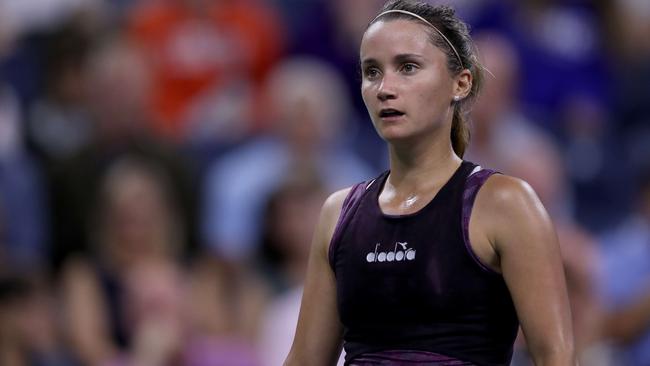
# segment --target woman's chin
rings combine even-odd
[[[413,134],[403,130],[404,129],[390,128],[386,128],[379,131],[379,135],[382,139],[388,143],[397,143],[402,142],[409,139],[413,137]]]

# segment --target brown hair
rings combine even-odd
[[[458,156],[463,157],[470,138],[470,131],[466,117],[471,105],[478,95],[483,79],[483,70],[478,58],[478,53],[470,36],[468,25],[456,16],[454,9],[448,6],[434,6],[425,2],[410,0],[390,0],[383,7],[380,13],[391,10],[402,10],[419,15],[440,31],[450,41],[448,42],[433,28],[429,33],[432,43],[447,54],[447,65],[452,75],[456,75],[464,69],[468,69],[472,75],[472,84],[470,92],[465,98],[454,102],[454,106],[451,133],[452,147]],[[407,14],[394,12],[386,14],[373,20],[369,25],[379,20],[390,19],[409,19],[417,22],[418,19]],[[454,51],[449,43],[454,47],[458,57]]]

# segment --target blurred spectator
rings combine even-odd
[[[599,284],[603,298],[608,310],[606,325],[606,333],[623,351],[620,364],[635,366],[647,365],[650,360],[650,169],[640,174],[635,211],[616,229],[603,236]]]
[[[384,144],[378,137],[370,120],[360,92],[361,77],[358,51],[362,36],[371,18],[375,16],[385,1],[381,0],[350,1],[342,0],[316,0],[305,2],[298,2],[294,0],[277,0],[286,9],[285,13],[293,19],[290,23],[292,28],[288,33],[290,55],[305,55],[317,58],[330,64],[342,75],[351,103],[349,122],[346,126],[347,133],[355,137],[354,150],[374,167],[379,170],[387,168],[387,157]]]
[[[102,0],[30,0],[12,1],[0,1],[0,74],[4,74],[7,81],[16,91],[22,106],[28,105],[40,96],[44,64],[53,60],[43,58],[44,40],[63,23],[74,17],[81,20],[85,26],[97,26],[102,23]]]
[[[0,363],[4,366],[69,366],[76,365],[62,345],[57,319],[55,299],[45,282],[23,276],[17,276],[4,273],[0,275],[0,339]]]
[[[5,266],[14,270],[32,271],[44,264],[48,254],[48,242],[49,227],[46,221],[47,202],[43,177],[36,162],[23,147],[22,132],[23,121],[17,99],[11,89],[4,85],[0,78],[0,203],[4,225],[5,240],[0,243],[0,251],[5,252],[6,258]]]
[[[130,139],[148,138],[149,127],[147,123],[151,118],[148,108],[148,98],[152,91],[151,74],[142,54],[133,44],[118,33],[112,36],[108,35],[95,46],[89,58],[84,78],[87,83],[85,87],[90,114],[97,126],[95,137],[95,143],[116,145],[123,144]]]
[[[385,2],[380,0],[355,1],[335,0],[330,1],[318,0],[306,2],[297,8],[292,0],[279,0],[288,9],[287,14],[294,17],[292,32],[288,32],[290,45],[289,52],[294,55],[303,54],[319,58],[333,65],[344,78],[355,112],[364,117],[367,113],[360,94],[360,75],[359,56],[358,52],[362,36],[369,22]],[[301,14],[295,14],[296,9],[300,9]]]
[[[64,269],[63,284],[69,335],[78,358],[86,365],[179,365],[208,366],[213,365],[254,366],[258,363],[252,340],[256,331],[260,312],[266,298],[264,287],[251,276],[246,268],[227,267],[209,258],[200,259],[195,267],[188,268],[182,259],[184,230],[173,195],[170,178],[161,167],[134,157],[126,157],[111,165],[102,181],[102,193],[93,237],[95,246],[91,255],[69,259]]]
[[[644,35],[650,34],[650,4],[646,1],[624,0],[618,0],[613,2],[606,2],[603,19],[611,34],[609,40],[611,62],[616,70],[616,84],[613,90],[616,97],[616,108],[614,112],[618,129],[617,136],[620,140],[617,144],[624,154],[624,159],[630,166],[632,171],[645,170],[650,164],[648,160],[650,153],[650,103],[648,103],[650,92],[650,38]]]
[[[46,2],[39,0],[23,0],[21,1],[4,1],[0,3],[0,13],[7,15],[3,20],[3,26],[9,29],[10,33],[17,36],[36,29],[51,29],[66,19],[72,14],[79,12],[84,12],[88,15],[97,13],[101,8],[101,0],[50,0]]]
[[[267,278],[271,280],[278,293],[297,286],[301,286],[306,272],[306,267],[311,241],[322,204],[327,197],[325,189],[321,180],[310,167],[303,167],[289,173],[281,184],[270,195],[262,214],[263,222],[259,255],[264,267],[268,269]]]
[[[179,220],[170,180],[161,168],[136,158],[127,158],[113,163],[101,180],[101,190],[93,234],[94,249],[90,255],[71,258],[65,263],[63,281],[67,325],[71,342],[78,358],[85,365],[124,365],[137,364],[164,365],[180,357],[183,327],[182,313],[185,296],[183,290],[183,271],[179,258],[184,248],[182,224]]]
[[[130,35],[144,51],[153,74],[152,110],[155,116],[155,127],[158,132],[177,141],[184,141],[188,136],[197,135],[206,130],[215,134],[214,139],[220,139],[219,134],[231,134],[251,127],[242,124],[252,120],[255,116],[245,114],[253,111],[252,107],[238,108],[230,103],[245,98],[255,98],[256,89],[268,70],[281,55],[284,41],[280,22],[273,8],[269,7],[264,0],[246,0],[242,1],[226,0],[162,0],[158,1],[144,1],[132,8],[129,24]],[[234,113],[245,115],[223,118]],[[217,127],[204,126],[217,123]]]
[[[600,104],[609,102],[610,75],[606,56],[602,42],[603,30],[598,22],[596,2],[577,0],[562,1],[554,0],[511,1],[486,0],[478,1],[457,0],[461,9],[470,19],[470,23],[475,30],[495,30],[504,34],[514,43],[521,62],[521,79],[525,81],[525,88],[520,89],[518,97],[523,105],[535,118],[535,122],[559,134],[563,129],[556,117],[574,95],[584,95]]]
[[[519,58],[511,41],[503,35],[492,31],[487,31],[474,35],[475,44],[478,49],[482,64],[488,70],[482,94],[472,109],[471,142],[468,147],[465,158],[493,169],[503,169],[507,158],[511,155],[512,143],[516,143],[519,148],[529,140],[534,139],[543,132],[524,114],[525,110],[517,97],[521,81]]]
[[[92,130],[92,125],[87,115],[86,106],[86,92],[83,77],[88,52],[91,45],[91,36],[83,27],[79,20],[75,18],[56,29],[48,38],[44,46],[43,85],[43,95],[31,106],[28,122],[27,137],[35,149],[48,165],[56,163],[76,153],[90,141]]]
[[[565,133],[562,140],[563,151],[570,182],[573,187],[575,203],[575,214],[579,222],[593,230],[602,231],[608,229],[624,216],[624,211],[629,209],[628,203],[630,199],[629,193],[619,188],[629,184],[629,165],[620,146],[620,141],[615,138],[615,127],[610,122],[610,118],[603,105],[599,105],[592,100],[579,95],[571,97],[559,117],[564,127]]]
[[[269,269],[267,277],[274,282],[276,294],[267,307],[260,324],[260,333],[258,337],[258,348],[263,361],[262,365],[281,365],[289,352],[297,324],[299,311],[312,236],[318,220],[320,209],[326,197],[326,193],[319,179],[309,170],[293,171],[271,196],[264,212],[264,233],[261,253]],[[343,364],[342,357],[339,364]]]
[[[318,60],[305,58],[288,59],[272,71],[265,91],[269,100],[273,129],[270,134],[257,138],[216,161],[209,171],[204,189],[202,232],[204,243],[229,260],[242,260],[252,255],[256,250],[255,240],[261,233],[263,207],[269,196],[290,172],[300,167],[312,166],[322,178],[328,191],[339,189],[372,175],[366,164],[352,153],[343,132],[349,120],[349,99],[340,75],[326,64]]]
[[[117,37],[108,40],[91,53],[87,71],[89,112],[96,129],[91,142],[76,154],[57,165],[53,172],[53,207],[52,218],[55,228],[54,264],[58,265],[69,253],[85,250],[88,246],[87,230],[93,207],[98,196],[100,178],[111,164],[124,156],[135,156],[161,167],[171,176],[173,189],[180,202],[178,207],[183,226],[187,228],[186,241],[192,246],[193,202],[191,168],[173,148],[157,141],[146,131],[148,118],[145,100],[150,86],[146,67],[136,50],[121,38]]]
[[[228,365],[237,366],[259,366],[266,355],[255,349],[255,340],[259,331],[263,309],[266,305],[269,294],[266,284],[261,280],[251,267],[235,263],[229,263],[211,255],[207,255],[199,260],[193,271],[191,284],[190,325],[194,332],[185,349],[185,365],[196,366]]]
[[[594,6],[584,2],[566,2],[554,0],[537,0],[517,3],[516,15],[508,16],[513,23],[510,35],[514,38],[522,58],[523,72],[522,78],[526,81],[526,88],[521,89],[521,98],[528,108],[536,108],[541,115],[545,115],[549,118],[541,121],[554,131],[561,132],[563,127],[557,125],[558,114],[572,102],[574,96],[581,96],[592,101],[597,105],[609,103],[609,73],[601,39],[601,31],[598,27]]]

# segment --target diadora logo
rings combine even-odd
[[[414,260],[416,255],[416,250],[412,248],[407,248],[408,244],[407,242],[396,242],[394,247],[392,251],[383,251],[379,252],[379,248],[381,245],[381,243],[377,243],[375,247],[374,252],[370,252],[366,255],[366,259],[368,263],[379,262],[408,261]]]

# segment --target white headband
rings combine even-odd
[[[450,41],[438,28],[421,16],[417,14],[404,10],[399,10],[395,9],[393,10],[388,10],[383,12],[378,15],[372,20],[371,24],[375,22],[379,18],[386,14],[393,13],[400,13],[408,15],[416,18],[420,20],[434,29],[447,43],[451,48],[457,57],[462,68],[464,68],[462,60],[459,54],[456,49]]]

